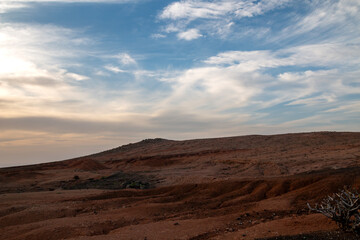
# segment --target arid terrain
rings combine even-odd
[[[161,139],[149,139],[92,155],[64,161],[34,165],[0,169],[0,239],[139,239],[144,240],[181,239],[356,239],[355,235],[339,233],[336,225],[321,214],[310,213],[305,203],[315,204],[327,195],[337,191],[344,186],[360,187],[360,133],[316,132],[265,136],[257,135],[211,139],[176,141]]]

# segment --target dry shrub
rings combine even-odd
[[[360,194],[355,190],[349,190],[345,187],[344,189],[339,191],[339,192],[325,198],[324,198],[320,204],[316,204],[313,209],[308,202],[307,204],[310,210],[318,212],[335,221],[340,228],[344,231],[349,232],[353,232],[360,235]]]

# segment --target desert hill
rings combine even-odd
[[[264,136],[260,135],[179,141],[160,139],[148,139],[88,156],[57,162],[0,169],[0,232],[3,239],[256,239],[289,235],[308,234],[319,237],[313,239],[329,239],[329,233],[344,239],[342,234],[335,233],[337,226],[321,215],[310,213],[306,206],[307,202],[314,203],[345,185],[360,187],[360,133],[340,132],[315,132]],[[344,238],[351,239],[352,235]]]

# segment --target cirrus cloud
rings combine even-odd
[[[245,17],[249,18],[263,14],[271,10],[282,7],[287,4],[290,0],[268,1],[243,0],[239,1],[231,0],[217,0],[213,1],[193,0],[183,0],[181,1],[173,2],[163,9],[163,10],[159,15],[160,20],[170,20],[164,31],[167,32],[179,32],[178,36],[186,31],[185,29],[193,22],[197,22],[192,25],[195,29],[199,29],[212,35],[216,34],[221,37],[229,33],[230,28],[235,25],[234,20],[238,20]],[[195,39],[197,38],[189,38],[189,40]]]

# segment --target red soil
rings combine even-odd
[[[337,229],[336,225],[322,215],[310,213],[306,206],[307,201],[313,204],[346,185],[360,187],[360,133],[343,133],[323,132],[319,133],[291,134],[268,136],[251,136],[184,141],[174,141],[158,139],[148,140],[85,157],[59,162],[19,167],[0,169],[0,239],[251,239],[302,234],[326,235]],[[129,187],[144,188],[150,187],[150,189],[128,189]]]

